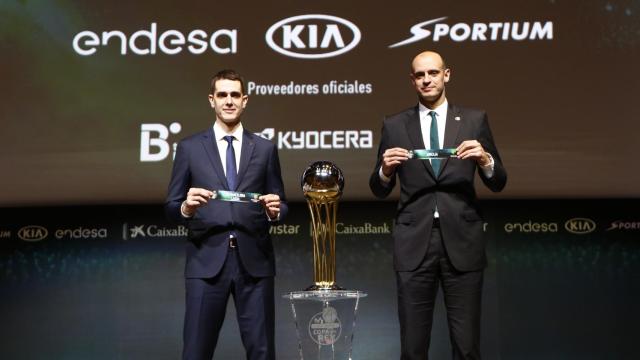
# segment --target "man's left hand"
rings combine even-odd
[[[264,207],[268,217],[273,220],[279,216],[280,212],[280,204],[281,204],[279,195],[273,194],[267,194],[259,197],[260,202]]]
[[[488,166],[491,162],[490,158],[488,154],[483,148],[481,144],[476,140],[466,140],[461,143],[457,148],[457,154],[458,158],[463,159],[472,159],[476,161],[478,165],[483,166]]]

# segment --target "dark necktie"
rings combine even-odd
[[[440,147],[439,143],[438,128],[436,116],[438,114],[434,111],[430,111],[428,114],[432,118],[431,122],[430,133],[430,149],[439,149]],[[440,168],[441,159],[431,159],[431,165],[433,169],[435,175],[438,176]]]
[[[236,139],[232,136],[228,135],[223,137],[228,143],[226,154],[226,177],[228,185],[229,190],[236,190],[237,184],[237,174],[235,156],[235,152],[233,146],[233,140]]]

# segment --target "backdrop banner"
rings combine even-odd
[[[636,104],[640,88],[640,1],[566,0],[424,2],[412,0],[390,3],[359,0],[232,2],[186,0],[182,2],[78,0],[3,0],[0,4],[0,79],[0,128],[2,183],[0,187],[0,206],[87,204],[160,203],[164,198],[177,141],[213,125],[214,113],[207,100],[212,75],[224,68],[234,68],[244,75],[249,102],[243,117],[244,127],[276,143],[279,149],[285,187],[292,200],[303,201],[298,178],[309,163],[318,160],[331,160],[346,173],[345,201],[374,199],[365,185],[375,163],[383,117],[418,104],[409,76],[411,59],[428,48],[442,53],[452,72],[446,95],[450,103],[485,109],[511,181],[499,198],[640,197],[640,169],[634,155],[640,129]]]
[[[3,320],[0,324],[0,357],[8,359],[174,359],[179,358],[184,307],[184,269],[186,228],[166,223],[161,206],[87,206],[69,207],[13,208],[0,210],[0,303]],[[635,359],[640,295],[640,222],[637,200],[483,200],[489,264],[485,274],[482,350],[487,359]],[[345,202],[340,204],[336,229],[337,275],[342,287],[364,290],[369,296],[360,303],[353,359],[389,360],[399,357],[399,338],[392,257],[393,202]],[[277,258],[276,293],[276,336],[278,359],[297,359],[297,342],[289,301],[281,295],[307,286],[313,281],[312,248],[308,210],[305,203],[292,203],[287,221],[271,229]],[[220,359],[234,359],[243,351],[231,301],[216,353]],[[443,305],[439,298],[436,310],[431,353],[434,358],[448,358],[450,349]]]

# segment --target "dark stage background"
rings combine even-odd
[[[184,306],[184,230],[166,223],[161,212],[177,140],[211,126],[214,118],[206,99],[212,74],[230,66],[245,74],[250,98],[243,125],[278,144],[287,195],[293,202],[290,218],[272,233],[277,255],[276,293],[302,289],[311,283],[311,250],[307,212],[298,181],[307,164],[319,159],[334,161],[345,173],[346,185],[339,214],[338,279],[343,286],[369,292],[361,305],[354,353],[355,359],[397,359],[399,343],[390,237],[394,203],[374,201],[366,182],[374,164],[383,116],[417,104],[408,77],[410,60],[421,50],[432,49],[443,53],[453,73],[447,89],[448,101],[486,109],[510,179],[501,195],[479,190],[484,206],[490,260],[485,279],[482,350],[485,359],[523,360],[634,359],[640,312],[639,214],[640,174],[635,148],[640,141],[639,113],[635,105],[640,89],[640,2],[635,0],[429,1],[386,2],[281,0],[261,3],[208,1],[1,0],[0,5],[0,347],[0,359],[178,359]],[[279,359],[295,358],[295,333],[286,301],[277,300],[277,340]],[[239,359],[243,353],[231,306],[219,344],[217,359]],[[448,334],[441,302],[437,311],[431,352],[434,359],[448,358]]]
[[[1,214],[0,307],[3,313],[0,328],[0,356],[4,359],[173,359],[179,358],[184,304],[184,236],[170,236],[180,229],[165,223],[161,206],[107,206],[103,207],[29,208],[4,209]],[[542,201],[496,200],[483,202],[489,246],[489,266],[485,274],[482,351],[486,359],[634,359],[640,312],[636,309],[640,298],[640,223],[637,200],[606,200]],[[353,359],[394,359],[399,357],[399,340],[391,250],[392,204],[387,202],[345,203],[340,205],[337,244],[338,259],[337,276],[340,285],[365,291],[370,295],[361,301]],[[292,204],[290,217],[273,238],[277,257],[276,294],[307,288],[312,282],[312,255],[306,204]],[[287,300],[278,298],[276,303],[278,359],[296,359],[295,330]],[[231,303],[215,359],[238,359],[244,356]],[[439,300],[431,354],[436,359],[449,358],[449,342],[442,304]],[[21,228],[38,223],[47,233],[46,238],[37,242],[20,240]]]

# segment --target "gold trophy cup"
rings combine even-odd
[[[306,291],[323,290],[342,290],[336,283],[336,255],[335,250],[336,228],[336,220],[338,201],[341,196],[344,185],[344,178],[341,170],[334,163],[327,161],[318,161],[309,165],[302,175],[301,184],[311,215],[311,229],[313,241],[314,285],[310,286]]]

